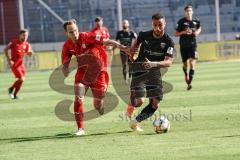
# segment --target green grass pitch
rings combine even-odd
[[[151,120],[146,121],[141,124],[145,132],[139,133],[133,132],[129,129],[127,120],[123,118],[123,114],[126,104],[120,99],[117,107],[111,112],[99,118],[91,120],[86,122],[86,136],[80,137],[74,137],[73,134],[76,129],[75,122],[68,122],[59,120],[56,116],[54,110],[57,103],[64,99],[68,99],[72,100],[74,96],[60,94],[50,89],[48,82],[51,71],[37,72],[28,72],[23,88],[20,95],[24,99],[20,101],[14,101],[10,100],[7,94],[7,89],[14,79],[11,73],[0,73],[0,160],[81,160],[125,159],[150,160],[178,160],[182,159],[187,160],[229,160],[233,159],[238,160],[240,156],[240,61],[228,61],[224,62],[212,62],[198,63],[192,90],[187,92],[182,71],[180,64],[175,64],[169,69],[168,73],[164,76],[164,80],[171,83],[174,87],[173,91],[165,95],[160,108],[161,113],[168,115],[170,119],[172,130],[168,133],[158,135],[154,133]],[[85,110],[92,110],[92,100],[89,98],[85,98]],[[112,94],[117,94],[110,82],[109,90]],[[118,80],[121,81],[121,68],[119,68]],[[66,83],[72,84],[72,78],[68,78]],[[122,92],[123,96],[127,96],[128,92]]]

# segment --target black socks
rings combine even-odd
[[[192,69],[190,69],[189,74],[189,82],[188,82],[190,85],[193,79],[194,74],[194,70]]]
[[[140,122],[152,116],[157,109],[153,108],[152,107],[152,103],[149,103],[141,112],[136,118],[136,121],[139,122]]]

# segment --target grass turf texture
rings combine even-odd
[[[75,122],[65,122],[58,119],[54,112],[55,105],[60,101],[64,99],[73,99],[72,95],[64,95],[51,90],[48,84],[48,79],[51,73],[50,71],[40,72],[28,72],[27,77],[20,95],[25,99],[18,101],[14,101],[10,100],[7,94],[7,89],[10,84],[14,80],[10,73],[0,73],[0,160],[17,160],[36,159],[42,160],[67,159],[76,160],[83,159],[87,160],[92,159],[136,159],[141,160],[152,159],[157,159],[167,160],[172,159],[197,160],[201,159],[208,160],[212,160],[239,159],[240,153],[240,73],[239,71],[240,65],[239,61],[232,62],[228,61],[224,62],[198,63],[192,91],[186,91],[186,87],[180,63],[173,65],[163,79],[175,86],[173,91],[165,96],[160,108],[161,112],[166,114],[170,118],[172,130],[168,133],[159,135],[155,134],[152,127],[152,120],[145,121],[141,124],[145,131],[141,133],[132,132],[128,127],[128,121],[122,118],[126,105],[120,98],[117,107],[111,112],[99,118],[85,122],[87,135],[83,137],[74,137],[73,134],[76,129]],[[85,99],[85,110],[89,110],[93,108],[91,98]],[[108,90],[112,93],[116,93],[111,83]],[[72,84],[72,77],[66,80],[66,84]],[[119,68],[118,80],[121,81],[121,68]]]

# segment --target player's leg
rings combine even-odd
[[[183,64],[182,68],[184,73],[185,78],[185,82],[188,83],[189,79],[188,70],[188,66],[187,61],[184,61]]]
[[[141,76],[140,79],[137,75],[133,74],[132,77],[132,79],[130,87],[131,92],[130,95],[130,102],[128,104],[127,109],[125,114],[130,120],[132,117],[132,115],[136,107],[140,107],[144,102],[145,92],[144,84],[144,80],[145,80],[147,76]]]
[[[128,58],[127,68],[128,66],[128,78],[131,79],[132,75],[132,71],[129,65],[131,63],[132,63],[129,58],[128,56],[127,60]]]
[[[136,107],[140,107],[144,102],[144,98],[143,96],[141,97],[136,97],[135,92],[137,91],[133,90],[131,92],[130,98],[130,102],[127,107],[126,115],[130,120],[131,118],[133,113]]]
[[[105,107],[104,104],[104,98],[106,94],[106,90],[108,89],[104,88],[101,89],[97,88],[99,89],[93,88],[92,87],[92,92],[94,97],[93,100],[94,108],[98,111],[101,116],[102,114],[103,116]]]
[[[160,99],[158,98],[149,98],[149,104],[145,106],[141,112],[136,118],[136,120],[138,123],[142,122],[142,121],[147,119],[147,118],[151,117],[158,108],[160,103]]]
[[[182,64],[182,69],[184,73],[185,78],[185,82],[188,84],[189,79],[188,70],[188,66],[187,59],[188,61],[187,49],[183,48],[180,49],[182,61],[183,66]]]
[[[122,52],[120,52],[121,59],[122,65],[122,73],[125,81],[126,79],[127,81],[127,70],[128,58],[126,54]]]
[[[74,95],[75,93],[74,102],[74,113],[77,126],[77,128],[78,128],[76,133],[74,133],[78,136],[84,135],[85,134],[84,127],[84,113],[83,104],[84,96],[87,90],[87,88],[84,84],[80,83],[76,83],[75,81],[74,90]]]
[[[24,67],[22,66],[21,66],[17,68],[12,68],[13,73],[17,79],[13,84],[8,90],[8,92],[11,98],[14,99],[18,99],[18,96],[17,95],[21,88],[23,83],[25,80],[25,76],[26,72]]]
[[[136,107],[140,107],[144,102],[144,97],[134,98],[133,97],[131,94],[131,103],[129,103],[126,114],[129,119],[131,119],[133,112]],[[135,131],[143,131],[140,126],[139,123],[136,118],[130,121],[130,128],[134,130]],[[137,118],[139,116],[138,114]]]
[[[190,67],[189,74],[189,78],[187,90],[193,89],[192,88],[192,81],[195,73],[195,69],[197,57],[197,52],[195,47],[189,49],[190,53],[189,65]]]
[[[101,115],[105,114],[104,113],[104,100],[106,93],[109,81],[109,76],[107,72],[106,71],[102,71],[100,75],[98,76],[96,81],[95,83],[91,85],[91,88],[94,99],[93,98],[93,103],[95,108],[99,113]]]
[[[146,85],[146,95],[149,99],[149,103],[144,107],[140,114],[139,113],[135,119],[135,125],[136,123],[139,127],[139,123],[145,120],[153,115],[159,106],[159,104],[163,97],[162,82],[161,78],[159,74],[155,72],[151,73],[148,75],[151,76],[151,82],[147,82]]]
[[[189,78],[187,90],[190,90],[192,87],[192,82],[194,75],[195,71],[196,59],[190,58],[189,61],[190,68],[189,73]]]
[[[146,87],[147,97],[149,97],[149,102],[141,112],[136,118],[136,121],[139,123],[148,118],[152,116],[157,109],[159,104],[162,99],[163,95],[162,86],[162,82],[160,78],[159,80],[159,77],[153,75],[151,79],[151,83],[148,83]]]
[[[21,88],[24,81],[25,81],[25,77],[23,77],[19,78],[16,82],[16,86],[13,94],[14,98],[14,99],[18,99],[18,96],[17,95]]]
[[[140,87],[136,87],[132,88],[134,87],[131,88],[130,103],[129,102],[126,114],[129,119],[133,118],[132,117],[133,112],[136,107],[139,107],[143,105],[144,101],[144,95],[145,93],[144,88],[139,86]],[[130,124],[130,128],[136,131],[143,131],[140,126],[138,121],[136,119],[135,117],[135,119],[131,120]],[[138,114],[137,118],[139,116]]]

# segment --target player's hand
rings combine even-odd
[[[63,66],[62,69],[63,75],[66,77],[68,77],[69,73],[69,69],[67,67]]]
[[[194,32],[189,28],[187,28],[186,33],[188,35],[190,35]]]
[[[145,69],[150,69],[154,67],[157,67],[158,66],[157,62],[153,62],[149,61],[146,57],[145,60],[145,62],[143,62],[143,65]]]
[[[11,60],[8,61],[9,67],[12,67],[14,64],[15,63]]]
[[[129,60],[132,62],[134,62],[134,56],[133,55],[129,55]]]
[[[192,30],[189,28],[185,29],[183,32],[182,30],[182,35],[191,35],[192,34]]]

